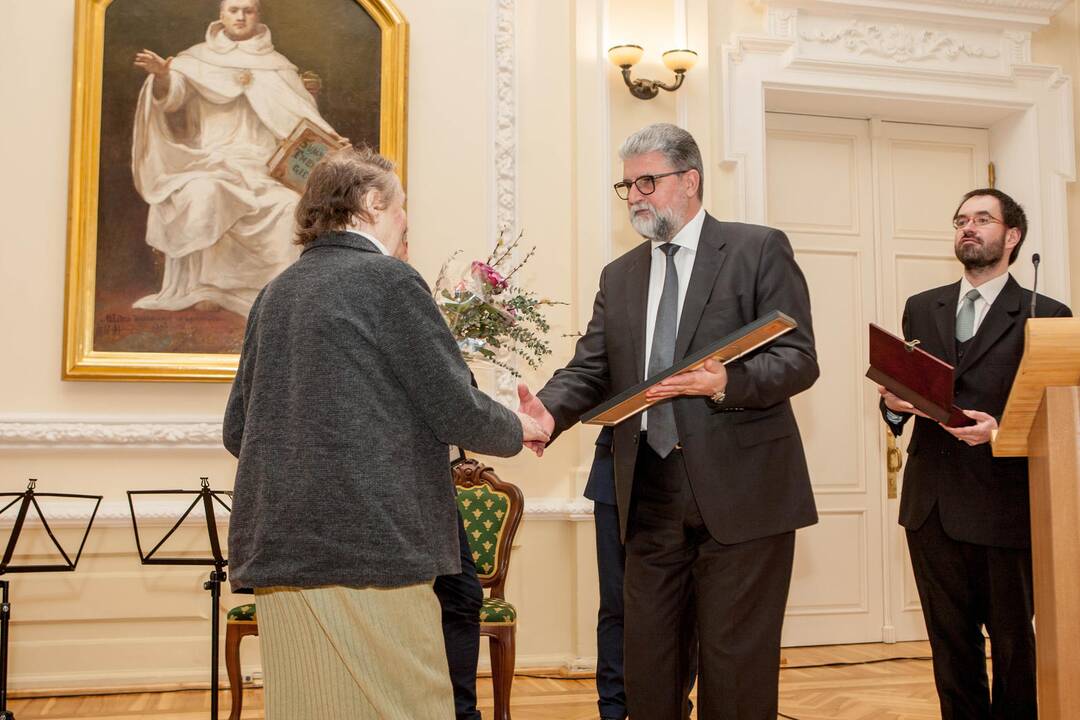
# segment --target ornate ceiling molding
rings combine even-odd
[[[1068,5],[1069,0],[923,0],[919,2],[909,2],[901,4],[930,5],[963,10],[984,9],[1014,13],[1027,13],[1044,15],[1048,19],[1054,16]]]
[[[900,19],[916,19],[949,23],[969,27],[976,25],[987,26],[1002,30],[1018,30],[1033,31],[1048,24],[1054,16],[1068,4],[1069,0],[762,0],[759,5],[766,6],[771,10],[785,8],[835,15]]]

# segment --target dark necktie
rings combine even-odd
[[[680,246],[665,242],[658,247],[666,256],[666,265],[663,288],[655,319],[647,376],[652,376],[669,368],[673,364],[678,320],[678,277],[674,257]],[[679,442],[672,401],[665,401],[647,410],[647,438],[649,446],[662,458],[666,458]]]

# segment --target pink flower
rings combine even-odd
[[[495,269],[488,265],[479,261],[473,261],[471,268],[472,275],[489,285],[492,289],[497,291],[505,289],[507,285],[506,281]]]

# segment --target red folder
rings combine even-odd
[[[870,366],[865,375],[938,422],[950,427],[962,427],[975,423],[953,404],[954,380],[954,367],[919,348],[917,340],[907,342],[871,322],[869,326],[869,346]]]

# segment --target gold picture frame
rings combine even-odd
[[[95,328],[98,322],[98,259],[103,239],[99,222],[101,195],[103,88],[106,59],[106,10],[126,2],[145,3],[149,0],[76,0],[68,217],[68,244],[66,270],[62,379],[72,380],[228,382],[236,375],[238,352],[190,352],[117,350],[95,347]],[[378,81],[371,81],[372,94],[378,85],[378,150],[397,164],[403,185],[406,179],[407,97],[408,65],[408,24],[391,0],[323,0],[358,4],[377,26],[379,68]],[[312,33],[311,43],[321,43],[318,33]],[[298,7],[289,7],[287,12],[299,12]],[[298,0],[273,0],[280,4]],[[117,67],[117,59],[109,67]]]

